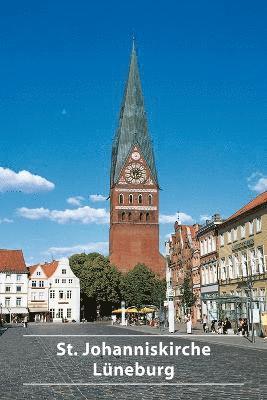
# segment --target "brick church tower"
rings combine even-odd
[[[111,262],[124,272],[129,270],[139,263],[143,263],[149,267],[157,274],[163,276],[165,269],[165,260],[159,251],[159,226],[158,222],[159,212],[159,188],[152,144],[148,131],[147,122],[138,67],[136,51],[133,44],[131,56],[128,79],[125,89],[119,120],[119,125],[113,142],[112,153],[110,183],[110,225],[109,248]]]

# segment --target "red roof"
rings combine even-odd
[[[259,195],[236,212],[225,221],[225,223],[234,219],[264,204],[267,204],[267,190]]]
[[[51,263],[37,264],[29,267],[30,275],[32,275],[37,268],[39,266],[40,266],[47,277],[48,278],[55,272],[58,266],[59,261],[52,261]]]
[[[12,250],[0,249],[0,272],[22,273],[28,273],[24,258],[22,250]]]

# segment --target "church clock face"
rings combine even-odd
[[[138,161],[140,158],[141,157],[139,152],[138,151],[134,151],[131,156],[133,160]]]
[[[125,178],[128,183],[137,184],[144,183],[147,177],[146,171],[144,166],[142,164],[138,163],[132,163],[128,165],[125,171]]]

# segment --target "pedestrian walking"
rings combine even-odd
[[[27,315],[26,315],[23,320],[24,326],[26,329],[28,324],[28,319]]]

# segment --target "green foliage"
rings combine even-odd
[[[182,303],[185,310],[192,307],[195,303],[196,301],[196,297],[193,292],[191,282],[190,277],[186,276],[183,283],[181,288],[182,294]]]
[[[96,304],[100,306],[101,313],[110,313],[113,305],[117,306],[120,302],[120,293],[121,275],[114,266],[110,265],[109,259],[97,253],[87,254],[83,253],[81,254],[76,254],[70,257],[70,265],[75,275],[80,279],[81,293],[81,299],[83,304],[87,307],[96,307]]]
[[[159,306],[160,302],[162,303],[165,298],[166,285],[165,281],[161,280],[148,268],[142,264],[138,264],[134,269],[123,275],[117,270],[115,266],[111,265],[108,257],[104,257],[98,253],[87,254],[83,253],[72,255],[69,260],[71,268],[76,276],[80,279],[81,293],[81,301],[85,308],[85,313],[88,318],[93,319],[96,317],[96,309],[99,308],[102,315],[110,315],[113,307],[119,307],[122,299],[126,301],[127,306],[134,305],[138,307],[144,305],[153,304]]]
[[[152,271],[143,264],[138,264],[130,271],[122,277],[122,283],[121,288],[122,298],[126,301],[126,305],[129,306],[133,305],[139,307],[146,304],[150,304],[159,305],[165,298],[165,293],[166,289],[165,282],[160,280]]]

